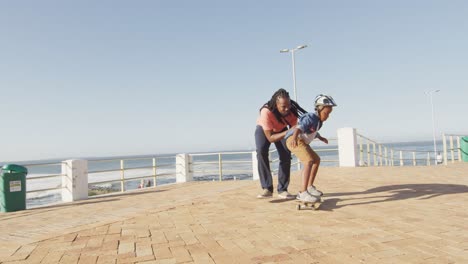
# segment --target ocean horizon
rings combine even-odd
[[[18,165],[29,164],[54,163],[72,159],[94,160],[117,159],[127,159],[138,158],[155,157],[174,156],[181,153],[198,154],[228,152],[251,152],[256,150],[254,149],[231,149],[227,150],[220,150],[192,152],[163,153],[153,154],[125,155],[127,154],[107,156],[84,156],[80,157],[70,156],[65,156],[61,158],[51,158],[24,160],[0,161],[0,166],[13,163]],[[399,150],[412,151],[410,150],[419,151],[433,151],[433,141],[429,140],[422,141],[413,141],[391,142],[385,142],[380,144]],[[320,142],[313,142],[311,147],[319,149],[324,148],[337,147],[336,143],[327,145]],[[437,140],[436,144],[438,151],[443,151],[443,145],[442,140]],[[275,150],[274,144],[272,144],[269,150]],[[414,150],[410,148],[414,146]]]

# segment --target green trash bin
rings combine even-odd
[[[10,212],[22,210],[26,210],[26,176],[28,172],[26,168],[22,166],[13,164],[8,164],[3,166],[0,179],[0,212]]]
[[[460,147],[462,156],[462,160],[465,162],[468,162],[468,136],[466,136],[461,138]]]

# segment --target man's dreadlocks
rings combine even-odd
[[[284,124],[283,118],[282,117],[277,108],[276,104],[278,99],[280,98],[284,98],[289,99],[291,104],[290,109],[291,112],[297,117],[306,113],[308,112],[302,108],[298,103],[293,100],[291,100],[289,94],[286,90],[281,88],[277,91],[276,91],[268,102],[262,106],[260,110],[264,108],[268,108],[274,115],[276,117],[277,121],[283,124]]]

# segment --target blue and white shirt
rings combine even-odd
[[[310,113],[310,112],[305,114],[300,117],[296,128],[300,129],[302,132],[300,136],[306,144],[308,144],[319,135],[318,131],[322,126],[322,122],[317,114],[318,113]],[[293,135],[294,131],[295,130],[291,130],[286,133],[285,139]]]

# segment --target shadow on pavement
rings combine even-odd
[[[321,208],[328,208],[330,210],[346,206],[368,204],[387,202],[408,199],[414,199],[425,200],[448,194],[453,194],[468,193],[468,186],[464,185],[448,184],[403,184],[399,185],[391,185],[372,188],[362,192],[325,193],[324,198],[324,202]],[[338,205],[338,202],[358,200],[364,200],[364,199],[368,201],[350,203],[342,205]],[[367,200],[374,199],[371,201]]]

